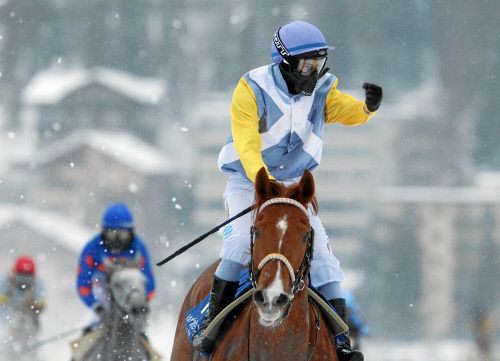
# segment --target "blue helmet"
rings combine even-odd
[[[104,213],[102,219],[102,228],[128,229],[134,229],[134,221],[133,216],[129,208],[124,204],[117,203],[109,206]]]
[[[300,54],[312,52],[323,49],[327,50],[329,49],[333,51],[334,47],[328,45],[324,36],[320,30],[310,23],[303,21],[294,21],[279,28],[274,37],[278,36],[286,51],[288,51],[291,56],[295,56]],[[273,39],[271,46],[271,58],[274,63],[279,63],[284,59],[274,44],[277,42]]]

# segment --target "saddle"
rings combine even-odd
[[[239,287],[236,293],[235,300],[231,303],[223,310],[218,314],[205,330],[204,335],[211,339],[215,339],[221,327],[230,314],[236,314],[239,307],[243,305],[250,299],[254,292],[251,282],[249,278],[248,269],[243,269],[240,274],[240,280]],[[310,302],[315,303],[325,318],[334,336],[337,336],[348,331],[348,327],[333,308],[314,287],[309,286],[308,291]],[[207,310],[209,301],[209,295],[207,295],[199,304],[186,312],[185,319],[185,326],[188,339],[192,342],[193,337],[198,333],[201,328],[203,318]]]
[[[85,361],[84,358],[88,352],[98,341],[103,335],[104,331],[101,327],[87,333],[86,333],[76,340],[72,341],[70,345],[72,352],[72,361]]]

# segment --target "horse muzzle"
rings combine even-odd
[[[269,327],[279,325],[288,312],[288,308],[292,298],[288,294],[282,293],[275,295],[271,295],[263,289],[257,289],[254,293],[253,298],[259,314],[259,322],[262,326]]]

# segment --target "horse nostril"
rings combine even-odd
[[[258,304],[263,304],[264,302],[264,296],[262,290],[256,290],[254,293],[253,297],[255,302]]]
[[[290,299],[288,295],[282,293],[276,298],[275,299],[274,304],[279,307],[282,307],[288,304]]]

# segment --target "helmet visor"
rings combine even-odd
[[[321,58],[299,58],[296,69],[299,74],[303,76],[309,76],[315,73],[320,73],[323,69],[326,63],[327,57]]]

